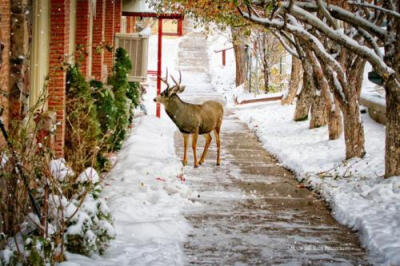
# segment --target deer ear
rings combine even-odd
[[[185,86],[179,86],[177,90],[177,93],[181,93],[185,90]]]

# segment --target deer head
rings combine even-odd
[[[178,83],[172,75],[170,76],[175,84],[171,87],[169,83],[168,82],[168,70],[166,70],[166,75],[164,79],[162,78],[159,79],[168,87],[155,98],[154,99],[155,102],[161,103],[165,105],[168,101],[170,97],[179,93],[181,93],[184,91],[185,87],[186,86],[181,85],[181,73],[179,70],[179,81]]]

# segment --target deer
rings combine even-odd
[[[160,78],[161,81],[167,86],[165,90],[156,97],[154,98],[154,102],[159,103],[163,105],[167,114],[175,124],[183,136],[184,145],[183,166],[187,166],[187,151],[188,139],[191,134],[192,138],[192,146],[194,161],[194,166],[196,169],[199,165],[203,164],[208,153],[208,149],[212,141],[211,132],[214,131],[217,148],[217,160],[216,165],[220,166],[220,148],[221,144],[220,137],[220,133],[224,112],[223,105],[219,102],[210,100],[206,101],[201,104],[194,104],[185,102],[177,95],[185,90],[185,86],[181,84],[181,73],[179,70],[179,81],[178,83],[172,75],[170,76],[175,84],[171,86],[168,82],[168,71],[167,69],[165,78]],[[199,161],[197,161],[196,148],[197,150],[197,140],[199,135],[204,135],[205,139],[205,144],[203,152]]]

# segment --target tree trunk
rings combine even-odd
[[[326,102],[322,95],[321,94],[321,90],[315,90],[317,93],[312,97],[311,112],[310,124],[309,128],[311,129],[321,127],[327,125],[328,121],[328,114],[326,106]]]
[[[386,87],[386,119],[387,117],[386,126],[386,133],[385,156],[385,177],[400,176],[400,88],[396,85],[394,79],[393,82],[389,81]]]
[[[325,111],[327,116],[329,136],[329,139],[332,140],[339,138],[343,130],[342,118],[339,107],[339,101],[335,100],[333,95],[330,90],[329,84],[325,76],[321,65],[314,53],[309,50],[306,50],[306,53],[311,62],[315,77],[315,83],[321,89],[322,93],[322,97],[325,103]],[[310,121],[310,127],[312,125]]]
[[[9,85],[10,89],[9,104],[9,110],[12,120],[22,120],[25,116],[28,110],[29,84],[30,79],[29,76],[30,72],[29,67],[30,63],[29,50],[31,40],[30,37],[31,26],[30,22],[32,11],[32,1],[14,0],[11,3],[11,23],[10,52],[9,50],[10,56],[9,61],[13,63],[10,64],[10,78]]]
[[[269,70],[268,63],[264,63],[264,81],[265,93],[268,93],[269,91],[269,85],[270,75]]]
[[[339,138],[343,131],[343,125],[341,112],[339,108],[339,104],[337,100],[334,101],[334,107],[330,106],[329,109],[328,127],[329,131],[329,140],[334,140]]]
[[[400,67],[400,25],[394,16],[388,18],[387,28],[388,34],[385,41],[385,62],[394,69],[397,71],[385,80],[386,102],[386,133],[385,156],[385,177],[398,176],[400,175],[400,86],[398,85],[400,82],[400,75],[399,71]],[[395,1],[393,10],[400,13],[400,4]]]
[[[346,150],[346,159],[351,159],[349,158],[357,157],[361,158],[365,155],[364,142],[365,141],[364,136],[364,130],[359,113],[359,106],[357,101],[352,101],[343,109],[344,125],[345,140]]]
[[[326,99],[322,96],[324,96],[322,90],[323,90],[318,82],[318,77],[314,71],[315,67],[313,66],[312,65],[313,70],[312,74],[312,78],[313,94],[311,108],[311,116],[309,128],[311,129],[321,127],[327,125],[328,115],[326,103]]]
[[[235,28],[231,28],[232,35],[233,41],[233,46],[235,58],[236,68],[236,86],[239,86],[244,83],[246,78],[247,62],[246,57],[245,40],[239,29]]]
[[[293,56],[292,57],[292,61],[291,76],[290,80],[288,93],[285,98],[283,98],[281,102],[283,105],[288,104],[292,104],[297,93],[297,91],[301,82],[301,78],[302,66],[301,61],[297,58]]]
[[[312,71],[312,67],[310,63],[306,58],[303,62],[303,87],[301,91],[296,104],[296,108],[294,118],[295,121],[303,121],[308,119],[308,116],[311,105],[311,99],[313,92],[314,87],[313,86],[313,80],[311,75]]]
[[[343,88],[343,92],[345,96],[344,100],[338,91],[334,93],[335,97],[335,105],[340,106],[343,116],[344,133],[346,152],[346,159],[357,157],[362,158],[365,154],[364,144],[365,140],[364,135],[364,130],[359,110],[359,100],[365,63],[365,59],[362,58],[344,48],[342,48],[340,56],[340,63],[345,71],[347,83]],[[331,78],[330,80],[330,86],[334,86]],[[326,68],[322,66],[325,72],[328,73]],[[340,101],[340,105],[336,104]],[[338,110],[336,115],[339,115]]]
[[[347,104],[342,107],[345,136],[346,152],[346,159],[357,157],[362,158],[365,154],[364,144],[365,140],[364,135],[364,129],[360,115],[359,104],[364,68],[366,61],[358,56],[355,56],[348,51],[346,57],[347,62],[355,62],[347,65],[346,73],[348,82],[348,88],[346,88],[345,92],[347,100]]]

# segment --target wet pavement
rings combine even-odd
[[[336,222],[332,217],[326,204],[312,192],[298,184],[293,174],[279,164],[262,146],[255,135],[234,114],[234,110],[226,110],[221,133],[222,149],[221,166],[216,166],[216,148],[214,135],[207,161],[198,168],[193,168],[192,150],[188,149],[188,165],[184,169],[186,181],[193,191],[198,191],[197,196],[191,200],[197,204],[186,210],[184,214],[193,228],[184,247],[186,255],[186,264],[207,265],[369,265],[365,252],[360,246],[356,233]],[[182,71],[183,83],[188,88],[181,98],[191,102],[200,102],[212,98],[221,100],[222,96],[212,87],[208,73],[207,44],[201,33],[190,33],[181,42],[179,54],[179,67]],[[175,137],[177,155],[183,157],[183,139],[178,132]],[[200,157],[204,144],[204,138],[199,136],[198,153]],[[196,51],[197,56],[193,57],[192,51]],[[186,80],[185,76],[191,78]]]

